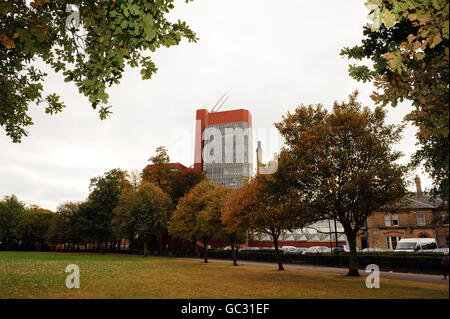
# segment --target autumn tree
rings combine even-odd
[[[282,159],[285,155],[281,155],[277,172],[270,175],[258,175],[251,183],[255,184],[250,189],[249,197],[254,196],[252,200],[256,205],[251,212],[251,230],[268,234],[272,238],[275,250],[279,270],[284,270],[279,245],[279,238],[282,233],[286,231],[292,231],[305,226],[312,222],[311,214],[302,207],[303,203],[305,199],[303,190],[292,187],[289,182],[290,178],[287,163]]]
[[[203,181],[195,186],[191,191],[182,198],[180,200],[169,223],[169,233],[174,237],[193,240],[194,243],[198,238],[202,242],[204,251],[204,263],[208,262],[207,252],[208,246],[211,240],[220,236],[223,226],[221,220],[221,210],[225,200],[230,192],[230,189],[220,186],[215,185],[209,181]]]
[[[432,194],[442,198],[446,204],[449,200],[449,54],[449,3],[445,0],[408,1],[390,0],[369,0],[366,5],[370,11],[369,17],[374,21],[372,25],[364,27],[362,44],[342,50],[341,55],[358,60],[370,59],[374,66],[360,65],[350,65],[349,75],[360,81],[373,81],[377,90],[371,96],[377,104],[384,106],[390,103],[394,107],[405,99],[411,101],[413,108],[405,119],[412,122],[418,129],[416,136],[420,147],[413,157],[412,163],[417,166],[422,163],[433,180]]]
[[[254,185],[250,183],[244,185],[240,188],[236,189],[232,191],[223,205],[221,218],[223,225],[222,237],[223,237],[226,243],[230,245],[232,253],[233,265],[237,267],[237,251],[239,244],[247,242],[247,234],[250,228],[250,224],[251,210],[258,204],[255,200],[255,196],[253,196],[251,187]]]
[[[201,239],[204,250],[204,262],[208,263],[208,245],[212,239],[220,237],[223,232],[223,225],[221,219],[221,211],[224,203],[232,189],[221,186],[215,186],[210,192],[206,193],[204,198],[202,200],[205,204],[202,210],[198,212],[197,218],[196,229],[197,237]]]
[[[168,152],[165,146],[159,146],[156,150],[156,154],[151,157],[147,160],[153,164],[149,167],[146,167],[142,173],[142,179],[148,182],[153,183],[161,187],[166,191],[168,191],[169,183],[173,173],[170,169],[169,165],[170,159]]]
[[[139,67],[143,79],[150,79],[157,69],[148,52],[155,52],[158,48],[178,45],[184,38],[191,42],[197,40],[194,32],[183,21],[171,22],[166,18],[174,8],[174,0],[106,0],[74,0],[69,3],[64,0],[35,0],[31,1],[0,1],[0,125],[14,142],[20,142],[23,136],[27,135],[26,127],[33,124],[28,108],[33,103],[46,104],[45,113],[52,114],[61,112],[65,106],[55,92],[43,97],[43,84],[46,74],[37,68],[35,61],[39,59],[63,75],[66,82],[71,82],[76,85],[80,93],[87,97],[93,108],[99,111],[100,118],[105,120],[111,112],[108,102],[109,96],[107,92],[108,87],[119,84],[126,66]]]
[[[300,106],[292,113],[288,113],[276,126],[286,141],[284,151],[292,164],[296,169],[292,171],[295,177],[293,185],[303,192],[307,192],[309,199],[306,209],[320,218],[337,219],[342,225],[350,247],[350,255],[349,276],[359,276],[356,248],[356,236],[371,214],[395,203],[406,195],[406,183],[404,179],[406,168],[396,162],[403,156],[400,152],[393,150],[393,144],[400,141],[402,126],[385,124],[386,112],[379,106],[372,111],[367,107],[362,107],[357,100],[358,92],[349,95],[349,102],[335,102],[331,113],[321,106]]]

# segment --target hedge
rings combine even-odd
[[[358,254],[359,269],[365,269],[368,264],[375,264],[379,266],[380,270],[387,271],[438,274],[442,273],[442,265],[441,267],[442,256],[403,254],[363,253],[365,254]],[[283,263],[288,264],[305,264],[334,267],[348,267],[349,263],[349,254],[332,254],[328,253],[320,254],[296,254],[286,253],[281,255]],[[238,256],[238,260],[267,262],[276,262],[276,254],[272,251],[239,251]],[[217,250],[208,250],[208,257],[222,259],[232,259],[231,251]]]

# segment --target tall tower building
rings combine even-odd
[[[208,179],[215,184],[234,188],[238,188],[247,183],[251,175],[253,168],[252,153],[252,117],[248,110],[242,109],[210,113],[205,109],[197,110],[196,119],[195,156],[194,166],[197,170],[205,172]]]
[[[256,160],[257,170],[256,174],[259,175],[260,173],[260,169],[262,165],[262,152],[261,141],[259,141],[257,142],[256,157],[257,157]]]

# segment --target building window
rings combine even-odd
[[[399,240],[402,238],[400,237],[390,236],[392,237],[386,237],[387,244],[387,248],[390,249],[395,249]]]
[[[448,219],[448,215],[442,215],[441,217],[443,225],[449,225]]]
[[[390,217],[387,213],[384,217],[385,222],[385,226],[391,226],[391,224]]]
[[[399,225],[398,214],[393,214],[392,217],[392,222],[393,226],[397,226]]]
[[[416,215],[417,219],[417,224],[420,225],[426,225],[425,215],[422,213]]]

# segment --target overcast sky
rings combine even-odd
[[[53,116],[45,115],[42,107],[31,106],[31,114],[35,125],[28,129],[30,133],[20,144],[13,144],[2,130],[0,134],[0,196],[15,194],[27,204],[35,204],[54,210],[60,202],[84,200],[88,195],[90,178],[117,167],[127,170],[143,169],[158,145],[167,146],[171,160],[189,166],[193,164],[193,135],[195,110],[201,108],[211,109],[224,92],[231,96],[221,110],[244,108],[250,110],[253,117],[253,126],[261,131],[269,132],[282,115],[300,105],[321,103],[330,110],[334,100],[343,101],[355,88],[361,92],[360,99],[364,105],[374,106],[369,96],[373,89],[372,84],[359,83],[348,76],[347,70],[349,61],[339,56],[341,48],[358,44],[362,38],[362,26],[366,24],[368,11],[361,0],[334,1],[330,0],[312,1],[286,0],[279,1],[259,0],[196,0],[188,5],[179,0],[169,18],[185,20],[197,34],[199,41],[161,49],[152,56],[159,70],[151,80],[142,81],[138,69],[127,69],[120,84],[109,89],[110,101],[114,113],[110,119],[101,122],[86,98],[79,94],[76,86],[63,82],[63,77],[44,67],[49,74],[45,82],[46,92],[57,92],[68,107],[60,114]],[[415,129],[410,124],[405,131],[403,142],[396,147],[405,153],[405,163],[416,148]],[[399,123],[411,107],[409,101],[389,110],[388,122]],[[264,160],[281,146],[276,139],[258,137],[263,140]],[[430,186],[430,178],[420,171],[423,188]]]

